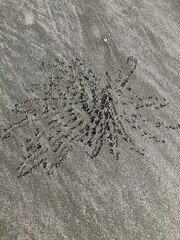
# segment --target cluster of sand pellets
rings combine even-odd
[[[165,140],[160,137],[155,133],[148,129],[148,125],[153,123],[141,112],[150,108],[156,110],[166,107],[168,103],[166,99],[161,97],[140,95],[134,92],[130,83],[131,78],[137,66],[137,59],[133,57],[129,57],[123,67],[120,69],[116,79],[112,79],[108,72],[105,73],[105,79],[101,79],[89,68],[77,58],[67,63],[56,58],[52,63],[42,62],[39,66],[40,71],[48,72],[49,78],[49,82],[45,84],[33,84],[26,90],[30,97],[26,101],[16,104],[12,114],[20,115],[20,120],[10,124],[5,128],[1,139],[4,141],[16,136],[18,129],[26,128],[31,125],[33,130],[24,141],[22,147],[22,162],[17,169],[19,178],[27,175],[31,173],[40,165],[48,174],[52,174],[55,168],[58,168],[67,157],[69,152],[73,150],[75,142],[83,145],[86,153],[89,157],[94,158],[99,155],[104,144],[107,144],[110,153],[118,160],[121,154],[119,148],[121,139],[126,143],[130,150],[134,151],[141,156],[145,156],[145,149],[138,146],[133,139],[129,130],[135,131],[142,137],[158,142],[165,143]],[[167,125],[162,122],[154,122],[154,129],[169,129],[176,130],[180,128],[180,125],[173,126]],[[119,112],[119,104],[123,110]]]

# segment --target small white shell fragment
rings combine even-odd
[[[24,15],[25,19],[25,25],[32,25],[34,22],[34,18],[33,13],[28,11],[27,13],[26,11]]]

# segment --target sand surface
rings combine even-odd
[[[0,78],[0,240],[7,240],[99,240],[180,240],[180,87],[180,4],[178,0],[138,0],[103,0],[97,1],[76,0],[72,1],[28,0],[0,0],[0,51],[1,55]]]

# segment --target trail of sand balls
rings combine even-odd
[[[161,99],[155,96],[145,96],[133,95],[126,101],[122,99],[123,93],[132,93],[132,88],[128,84],[137,66],[137,60],[133,57],[129,57],[126,63],[119,71],[117,79],[113,80],[106,71],[105,83],[90,69],[77,58],[68,63],[55,59],[53,64],[42,62],[39,66],[40,70],[52,74],[49,78],[50,82],[46,84],[33,84],[26,90],[30,93],[35,93],[38,97],[30,99],[15,105],[14,114],[22,116],[22,120],[11,124],[4,129],[4,133],[1,139],[6,140],[10,139],[17,128],[22,128],[29,125],[33,121],[35,132],[33,137],[29,138],[24,141],[25,154],[22,162],[17,169],[19,178],[29,174],[41,165],[46,171],[49,174],[53,173],[54,169],[60,166],[67,157],[71,150],[72,152],[75,141],[87,146],[90,151],[86,151],[87,155],[92,158],[97,157],[100,153],[103,146],[107,143],[109,151],[118,161],[120,154],[119,150],[120,142],[120,138],[128,144],[129,149],[134,151],[141,156],[145,156],[145,149],[140,149],[133,140],[129,133],[127,133],[124,122],[140,133],[141,137],[146,137],[155,141],[165,143],[165,141],[147,130],[142,128],[141,123],[148,123],[149,120],[144,117],[140,110],[148,108],[153,108],[158,109],[168,106],[167,99]],[[161,122],[157,122],[154,127],[158,129],[163,127],[176,130],[180,128],[180,125],[174,126],[168,126]],[[116,95],[120,97],[120,103],[123,108],[122,112],[118,113],[116,106],[117,102],[113,99]],[[130,114],[127,113],[127,107],[133,107],[134,112]],[[36,122],[41,122],[42,127],[38,128]]]

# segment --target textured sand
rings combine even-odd
[[[152,0],[148,1],[144,0],[105,0],[97,1],[93,0],[55,1],[46,0],[20,1],[0,0],[0,46],[1,60],[0,95],[0,135],[3,136],[3,131],[10,123],[19,121],[19,115],[11,113],[14,106],[30,98],[37,97],[35,93],[24,91],[33,84],[48,84],[49,70],[41,71],[38,67],[43,61],[52,63],[55,57],[68,62],[75,57],[79,58],[101,78],[103,86],[106,70],[115,79],[121,66],[126,66],[126,62],[129,56],[134,56],[138,62],[137,67],[128,84],[137,96],[153,96],[158,98],[157,104],[163,104],[164,97],[169,104],[163,108],[148,107],[138,110],[143,116],[139,122],[141,124],[144,118],[150,121],[143,126],[143,130],[148,132],[148,137],[142,137],[137,131],[133,131],[130,124],[123,119],[123,125],[126,130],[133,138],[139,148],[146,148],[146,157],[129,150],[131,146],[120,138],[120,156],[118,162],[107,150],[106,144],[97,157],[92,159],[85,154],[85,147],[81,144],[76,143],[74,148],[60,167],[49,177],[41,166],[25,177],[18,178],[17,168],[22,161],[23,153],[21,146],[25,138],[29,136],[35,129],[34,125],[30,123],[28,130],[21,127],[15,133],[12,139],[5,141],[0,138],[0,239],[5,240],[57,240],[61,239],[94,240],[98,239],[137,240],[176,240],[180,239],[180,129],[171,129],[166,126],[176,127],[180,122],[180,77],[180,5],[178,0]],[[129,95],[125,93],[120,99],[115,95],[118,103],[116,107],[119,116],[125,109],[131,117],[134,111],[122,105],[122,101],[129,102]],[[155,127],[155,122],[163,122],[165,127],[159,128]],[[154,141],[153,136],[164,139],[165,143]],[[39,125],[45,126],[44,122],[40,120]]]

